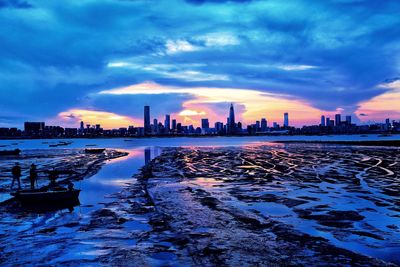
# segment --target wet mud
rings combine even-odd
[[[7,265],[20,264],[114,266],[341,266],[400,266],[400,176],[399,148],[371,148],[355,146],[297,144],[269,144],[239,147],[197,148],[163,148],[163,153],[148,163],[121,192],[108,196],[111,200],[89,214],[65,211],[45,216],[22,214],[3,217],[0,223],[0,264]]]
[[[176,148],[167,150],[143,170],[146,188],[160,218],[156,237],[161,242],[172,242],[177,262],[208,266],[213,265],[349,265],[382,266],[400,263],[400,214],[398,209],[400,202],[400,168],[399,149],[376,149],[361,147],[292,144],[288,145],[251,146],[236,148]]]

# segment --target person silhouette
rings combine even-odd
[[[31,189],[34,189],[35,187],[35,183],[37,180],[37,170],[36,165],[32,163],[30,167],[30,174],[29,176]]]
[[[18,187],[19,191],[21,188],[21,184],[20,180],[21,174],[21,166],[20,168],[18,161],[14,166],[11,171],[13,176],[13,181],[12,179],[11,188],[9,189],[13,189],[15,181],[19,182],[18,183]]]
[[[53,168],[54,169],[49,172],[49,181],[50,179],[49,187],[52,188],[57,186],[57,184],[56,179],[58,178],[58,174],[56,170]]]

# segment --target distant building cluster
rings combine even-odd
[[[274,121],[269,128],[267,118],[262,118],[244,128],[241,122],[236,122],[233,104],[231,104],[226,122],[215,122],[212,128],[208,118],[202,118],[200,123],[201,127],[195,127],[192,125],[183,125],[175,119],[171,119],[170,115],[166,113],[164,123],[160,122],[157,118],[153,118],[153,123],[151,123],[150,106],[144,106],[143,122],[143,126],[113,129],[108,130],[102,128],[100,124],[91,125],[80,122],[79,128],[65,128],[58,126],[48,126],[43,122],[25,122],[23,130],[15,128],[0,128],[0,138],[58,138],[62,137],[73,138],[120,137],[137,137],[160,136],[182,136],[205,135],[277,135],[281,134],[294,135],[313,135],[336,134],[357,134],[380,133],[400,133],[400,121],[391,121],[387,118],[384,123],[377,123],[369,125],[357,125],[353,123],[350,115],[344,117],[340,114],[336,114],[334,118],[327,117],[322,115],[319,125],[304,126],[301,128],[296,128],[289,125],[289,113],[283,113],[283,127]]]

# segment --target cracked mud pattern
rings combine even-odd
[[[371,265],[400,264],[400,150],[396,148],[374,148],[324,145],[288,144],[290,145],[253,146],[230,148],[178,148],[168,149],[147,167],[147,189],[164,223],[156,236],[160,241],[171,240],[179,250],[175,254],[182,262],[205,265],[271,264],[308,265],[330,264]]]
[[[169,148],[143,168],[133,181],[120,192],[107,197],[111,200],[93,209],[82,205],[76,209],[90,209],[90,212],[60,212],[41,214],[12,212],[9,206],[0,206],[0,266],[24,265],[155,266],[283,266],[391,266],[400,265],[400,176],[399,148],[394,148],[299,144],[269,144],[256,146],[207,148]],[[38,164],[39,168],[73,165],[78,172],[84,174],[95,158],[81,159],[80,151],[66,150],[62,156],[58,150]],[[23,164],[28,165],[31,158],[40,161],[40,151],[33,151],[36,155],[23,155],[26,159]],[[7,170],[13,163],[13,159],[7,159],[0,165]]]

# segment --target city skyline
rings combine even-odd
[[[47,121],[53,125],[74,126],[82,120],[114,128],[140,123],[142,116],[141,106],[149,105],[153,107],[153,116],[163,122],[165,113],[187,124],[198,125],[204,115],[211,121],[226,121],[221,115],[228,103],[234,103],[237,110],[237,119],[245,125],[266,116],[271,121],[281,122],[282,113],[289,112],[294,127],[316,124],[322,114],[333,118],[335,114],[351,115],[355,123],[383,122],[386,118],[400,119],[400,89],[398,52],[399,48],[400,3],[350,0],[342,1],[303,1],[283,2],[278,0],[262,1],[173,0],[152,2],[139,1],[66,1],[63,5],[44,1],[12,1],[0,4],[0,37],[3,41],[0,45],[0,94],[1,104],[0,127],[11,127],[27,121]],[[102,14],[102,21],[92,14]]]
[[[226,125],[226,131],[230,134],[236,134],[235,130],[229,130],[237,128],[238,123],[241,127],[256,126],[261,129],[281,127],[281,126],[285,128],[292,127],[297,128],[313,126],[338,126],[346,124],[347,125],[363,125],[386,124],[393,122],[393,121],[398,122],[399,120],[388,118],[382,121],[367,123],[358,123],[354,121],[352,115],[347,115],[339,113],[334,114],[330,117],[329,115],[321,115],[320,118],[319,123],[297,126],[296,123],[292,123],[292,117],[289,124],[289,112],[283,112],[281,120],[274,121],[269,120],[267,116],[258,118],[254,121],[246,123],[235,120],[235,113],[233,103],[230,103],[228,116],[226,118],[226,122],[216,120],[212,121],[203,113],[198,123],[191,120],[187,126],[193,126],[194,128],[218,128],[217,124],[221,123],[222,126]],[[177,124],[183,125],[182,122],[168,114],[164,114],[164,118],[151,117],[151,106],[147,105],[143,107],[143,115],[142,122],[138,122],[135,124],[129,124],[111,128],[105,127],[103,128],[108,130],[125,128],[129,127],[142,128],[145,134],[155,133],[152,127],[160,125],[168,129],[168,133],[172,129],[176,129]],[[76,128],[81,130],[91,127],[99,128],[104,126],[98,121],[85,121],[81,120],[78,127],[73,126],[64,128]],[[40,128],[43,128],[45,122],[24,122],[24,128],[26,128],[26,124],[32,123],[40,125]],[[11,128],[23,129],[17,125],[14,125],[10,127],[0,127],[4,129]],[[65,126],[56,124],[50,127],[63,127]],[[214,123],[214,127],[209,126]],[[224,117],[222,114],[220,117]],[[203,125],[209,125],[206,127]]]
[[[384,122],[371,124],[359,125],[354,122],[351,115],[335,114],[333,118],[321,114],[320,124],[304,125],[300,128],[294,126],[289,123],[289,112],[283,113],[283,123],[281,124],[275,121],[270,121],[264,117],[246,125],[235,119],[235,110],[232,102],[229,107],[229,112],[225,122],[217,121],[214,122],[214,128],[208,118],[202,117],[199,126],[191,124],[186,125],[176,119],[172,118],[170,114],[165,114],[164,124],[157,118],[153,118],[153,123],[151,123],[151,106],[144,106],[143,111],[143,120],[141,125],[132,125],[111,129],[103,128],[101,124],[97,122],[93,124],[82,121],[79,124],[79,128],[71,127],[64,128],[59,125],[48,125],[44,122],[24,122],[24,127],[22,131],[16,127],[0,127],[0,137],[19,136],[34,137],[46,135],[53,136],[68,136],[73,137],[89,135],[92,136],[100,136],[104,133],[108,136],[145,136],[193,134],[202,135],[217,135],[270,134],[278,133],[279,134],[330,134],[334,133],[339,134],[372,133],[374,132],[383,133],[394,133],[400,131],[400,121],[386,118]]]

